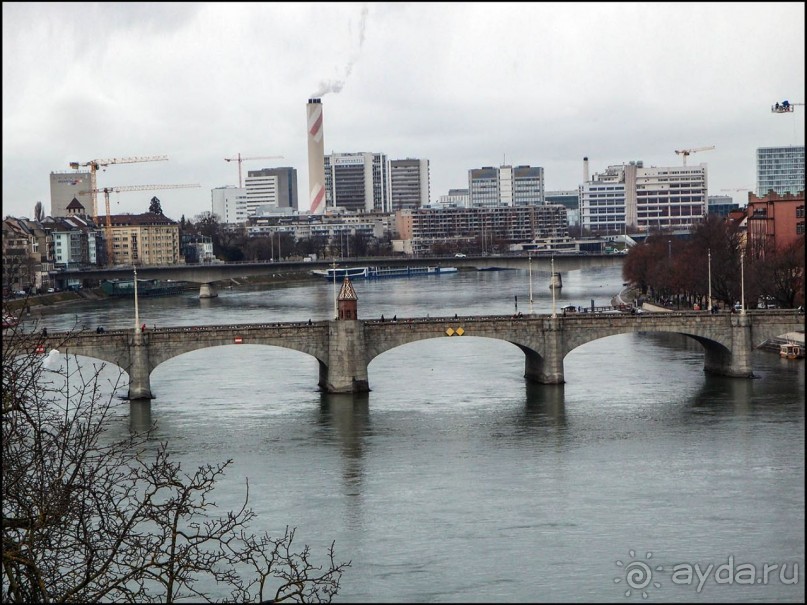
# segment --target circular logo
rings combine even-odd
[[[625,597],[630,597],[634,591],[640,592],[642,598],[647,598],[648,594],[644,589],[652,584],[656,588],[660,588],[662,584],[653,581],[653,571],[663,571],[663,567],[659,565],[653,568],[646,562],[639,560],[633,560],[626,564],[620,560],[616,560],[616,566],[625,568],[625,574],[624,578],[618,577],[614,579],[614,583],[620,583],[624,580],[628,588],[625,592]],[[629,555],[632,559],[635,558],[635,550],[629,550]],[[648,551],[644,557],[648,560],[652,558],[652,553]]]

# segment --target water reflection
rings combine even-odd
[[[342,492],[345,497],[345,517],[350,528],[357,529],[363,525],[363,502],[365,490],[363,483],[365,474],[364,461],[365,448],[370,432],[369,393],[343,394],[335,394],[321,393],[319,423],[326,428],[340,447],[342,458]]]
[[[129,400],[129,425],[131,433],[140,433],[148,431],[152,428],[152,419],[151,400],[145,399],[139,400]]]

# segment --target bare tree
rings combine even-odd
[[[297,553],[293,548],[294,529],[276,539],[264,534],[256,537],[247,528],[257,517],[248,506],[248,484],[242,507],[219,515],[208,495],[232,461],[205,465],[188,474],[172,459],[166,443],[155,445],[148,431],[117,438],[110,436],[114,389],[120,386],[121,374],[104,389],[101,367],[86,368],[71,358],[52,371],[37,350],[44,346],[43,336],[13,327],[3,330],[2,499],[2,600],[8,602],[212,602],[211,586],[227,587],[227,599],[236,602],[329,602],[337,594],[342,573],[351,563],[336,563],[332,542],[324,567],[313,564],[307,544]]]

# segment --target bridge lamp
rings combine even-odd
[[[711,277],[711,255],[710,248],[707,249],[708,257],[708,308],[711,313],[713,305],[712,302]]]
[[[551,258],[551,272],[550,287],[552,291],[552,319],[557,317],[556,313],[556,309],[555,290],[556,290],[554,280],[555,273],[554,268],[554,255]]]
[[[136,266],[133,266],[134,276],[134,295],[135,317],[135,334],[140,334],[141,330],[139,319],[138,295],[137,284],[137,275]]]
[[[744,293],[744,249],[741,253],[741,315],[746,315],[746,309]]]
[[[333,273],[333,293],[334,315],[334,319],[338,319],[337,293],[336,288],[336,262],[334,261],[332,265]]]
[[[529,313],[532,314],[533,312],[533,301],[532,278],[531,257],[531,253],[528,253],[529,280],[529,302],[530,306],[529,309]]]

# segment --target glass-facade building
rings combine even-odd
[[[783,147],[768,147],[758,148],[756,153],[757,167],[757,196],[765,196],[771,191],[781,195],[788,193],[795,194],[804,191],[805,177],[805,146],[785,146]]]

